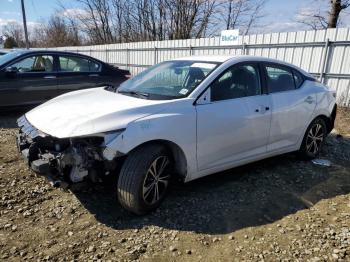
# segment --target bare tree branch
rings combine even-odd
[[[324,2],[320,0],[314,0],[308,8],[301,9],[297,15],[295,21],[305,25],[313,30],[330,28],[334,28],[338,26],[340,20],[340,16],[342,12],[350,6],[350,0],[330,0],[328,6],[325,8],[323,4]]]

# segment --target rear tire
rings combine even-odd
[[[298,152],[298,156],[302,159],[309,160],[315,158],[320,152],[322,148],[324,142],[327,135],[327,127],[325,121],[321,118],[315,118],[317,119],[313,120],[307,129],[305,134],[300,148]]]
[[[166,149],[160,145],[152,144],[154,145],[146,145],[131,152],[126,159],[119,174],[117,193],[120,204],[126,209],[134,214],[141,215],[154,210],[159,206],[166,195],[170,180],[171,175],[170,174],[172,166],[172,160],[170,155]]]

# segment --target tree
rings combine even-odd
[[[63,17],[56,15],[52,15],[47,22],[42,22],[40,26],[37,26],[34,30],[34,40],[33,45],[39,47],[49,47],[70,46],[76,46],[81,44],[79,34],[76,30],[76,28],[70,26],[69,21],[66,21]]]
[[[263,11],[265,4],[268,0],[74,0],[79,4],[79,8],[68,8],[61,3],[61,10],[59,14],[64,17],[64,21],[70,25],[80,37],[84,36],[87,40],[87,44],[102,44],[139,41],[150,41],[172,39],[183,39],[204,37],[220,31],[223,25],[228,29],[240,28],[245,35],[255,26],[263,15]]]
[[[337,0],[331,0],[331,11],[329,12],[328,19],[328,28],[336,28],[338,23],[340,12],[341,14],[341,11],[349,7],[350,6],[350,2],[349,0],[345,1]]]
[[[332,28],[336,28],[339,24],[342,12],[350,6],[350,0],[330,0],[326,6],[323,0],[313,0],[310,5],[310,7],[304,8],[300,10],[296,17],[296,21],[307,26],[308,27],[314,30],[321,29]]]
[[[243,32],[243,34],[248,34],[249,32],[257,23],[264,15],[263,13],[264,7],[267,1],[268,0],[230,0],[221,2],[219,14],[222,20],[225,24],[226,29],[241,29]]]
[[[135,41],[159,40],[172,39],[180,39],[205,36],[207,30],[211,23],[211,19],[216,7],[216,0],[111,0],[76,0],[81,5],[81,13],[77,12],[73,19],[76,23],[93,44],[102,44],[118,42]],[[63,7],[62,13],[67,13],[68,8]]]
[[[13,37],[9,36],[11,37],[7,37],[4,43],[4,48],[9,49],[15,48],[19,46],[18,45],[16,41]]]
[[[16,43],[18,48],[19,47],[25,47],[24,36],[23,27],[17,22],[9,22],[9,23],[4,26],[3,25],[2,32],[3,30],[3,35],[7,37],[8,38],[12,38]]]
[[[99,44],[106,44],[115,42],[116,39],[113,33],[112,24],[113,15],[112,17],[112,10],[113,6],[111,0],[75,0],[81,4],[83,12],[77,13],[76,19],[80,21],[81,28],[89,37],[92,43]]]

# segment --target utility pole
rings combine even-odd
[[[22,15],[23,19],[23,23],[25,36],[26,48],[29,49],[29,45],[28,36],[27,28],[26,17],[24,4],[24,0],[21,0]]]

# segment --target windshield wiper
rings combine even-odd
[[[133,91],[129,91],[119,90],[116,92],[124,94],[129,94],[135,96],[148,98],[150,96],[148,95],[150,94],[141,92]]]

